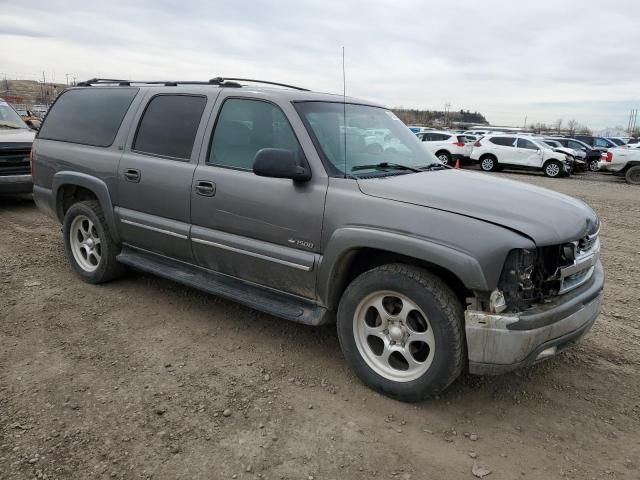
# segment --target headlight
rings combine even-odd
[[[535,283],[536,267],[538,256],[537,250],[533,249],[513,249],[507,256],[499,282],[499,288],[503,293],[507,307],[511,309],[518,309],[522,306],[529,303],[535,295]]]

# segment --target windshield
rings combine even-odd
[[[23,121],[20,117],[10,105],[4,101],[0,99],[0,128],[22,128],[27,129],[28,127]]]
[[[295,105],[307,127],[322,151],[330,174],[334,176],[353,176],[370,175],[381,170],[388,174],[391,170],[397,174],[413,172],[415,168],[431,166],[441,163],[423,145],[414,133],[390,111],[383,108],[361,105],[325,102],[300,102]]]

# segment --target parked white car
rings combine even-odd
[[[640,185],[640,149],[634,148],[618,147],[620,148],[612,148],[601,154],[601,160],[599,164],[600,170],[610,172],[624,177],[629,184]]]
[[[483,137],[474,144],[471,155],[471,159],[479,162],[482,171],[494,171],[501,167],[519,169],[542,170],[547,177],[560,177],[571,173],[571,161],[566,154],[557,151],[537,139],[530,137],[505,134],[494,134]]]
[[[462,162],[468,161],[472,150],[472,144],[467,142],[465,135],[444,131],[429,131],[418,135],[426,149],[432,153],[445,165],[453,165],[458,160]]]

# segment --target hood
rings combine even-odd
[[[1,128],[0,126],[0,143],[28,143],[33,142],[35,136],[35,132],[31,130],[27,129],[19,129]]]
[[[530,238],[539,246],[552,245],[579,239],[589,232],[595,231],[598,225],[598,218],[592,209],[585,203],[572,197],[543,188],[482,173],[451,169],[445,170],[358,180],[359,188],[364,194],[451,212],[496,224],[516,231]]]

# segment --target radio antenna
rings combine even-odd
[[[346,84],[345,61],[345,49],[342,45],[342,62],[343,96],[343,121],[344,143],[344,176],[346,179],[347,173],[347,133],[346,110]]]

